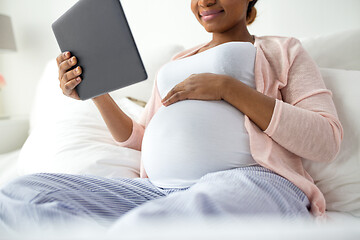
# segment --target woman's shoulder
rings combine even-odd
[[[267,61],[273,64],[277,65],[286,66],[290,67],[295,58],[305,51],[299,39],[293,37],[275,36],[262,36],[256,37],[255,46],[257,47],[258,51],[262,51],[266,57]]]
[[[260,65],[265,64],[265,66],[270,66],[276,79],[280,80],[281,82],[286,83],[287,79],[287,74],[292,65],[294,61],[300,54],[304,53],[304,49],[301,44],[299,40],[293,37],[273,36],[261,36],[256,38],[255,45],[258,51],[262,52],[256,60],[257,64]]]
[[[299,42],[301,41],[294,37],[280,36],[274,36],[268,35],[270,36],[255,36],[256,41],[255,42],[256,45],[260,44],[263,45],[271,44],[286,45],[292,44],[293,45],[298,44],[302,44]]]
[[[255,46],[258,46],[264,51],[276,53],[277,52],[290,52],[288,51],[295,53],[300,49],[302,49],[302,46],[301,41],[294,37],[276,36],[256,36]]]

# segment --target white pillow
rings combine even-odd
[[[359,108],[360,98],[359,90],[360,88],[360,71],[351,71],[331,69],[320,69],[326,86],[333,92],[333,99],[336,106],[339,117],[344,129],[344,138],[342,143],[340,152],[334,161],[330,163],[318,163],[307,160],[303,161],[305,168],[314,179],[316,184],[324,194],[327,204],[327,210],[332,211],[348,212],[355,216],[360,217],[360,120],[360,106]]]
[[[333,34],[316,37],[302,39],[302,43],[304,47],[319,66],[325,68],[332,68],[352,70],[360,70],[360,28],[355,30],[350,30],[337,33]]]
[[[36,97],[30,117],[30,135],[20,153],[18,164],[19,175],[40,172],[59,172],[75,174],[81,173],[98,175],[108,177],[139,177],[140,152],[131,149],[120,147],[115,143],[102,118],[92,101],[77,101],[64,96],[59,87],[57,62],[53,59],[47,66],[41,80],[38,84]],[[143,108],[123,97],[128,96],[145,101],[150,97],[153,83],[156,72],[161,66],[170,60],[172,56],[184,48],[177,45],[167,45],[149,46],[145,49],[145,44],[138,47],[141,54],[149,76],[148,80],[121,90],[111,93],[117,103],[127,115],[138,121]]]
[[[94,174],[109,177],[127,177],[131,178],[139,176],[140,154],[138,151],[118,146],[112,137],[95,105],[91,100],[87,101],[77,101],[64,96],[59,87],[59,83],[57,77],[57,66],[54,60],[47,65],[45,73],[39,83],[37,90],[37,97],[30,121],[31,123],[31,131],[29,137],[21,150],[18,162],[18,170],[20,175],[41,172],[59,172],[73,174]],[[116,101],[119,106],[131,117],[135,120],[138,121],[143,108],[125,98]]]
[[[115,101],[127,96],[132,97],[147,102],[150,97],[152,88],[157,72],[163,64],[169,61],[177,53],[184,49],[182,46],[174,44],[163,44],[159,43],[155,45],[154,44],[150,45],[145,42],[138,42],[137,45],[146,69],[148,74],[148,80],[124,88],[111,93],[111,95]],[[51,114],[48,113],[58,112],[58,110],[53,107],[55,101],[59,101],[63,104],[59,104],[61,107],[67,104],[74,105],[81,105],[81,103],[73,102],[71,99],[65,98],[60,99],[52,97],[58,95],[60,90],[58,82],[54,83],[52,81],[58,78],[58,69],[54,60],[49,62],[37,87],[37,91],[31,113],[30,114],[30,133],[37,123],[44,121],[47,122]]]

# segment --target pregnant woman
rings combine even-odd
[[[334,160],[342,139],[342,129],[332,99],[330,91],[326,89],[317,66],[305,51],[297,39],[282,37],[259,37],[249,34],[247,27],[256,17],[255,0],[191,0],[191,10],[205,30],[212,33],[212,41],[180,53],[160,69],[152,94],[139,123],[132,120],[118,107],[108,94],[93,99],[114,138],[120,146],[141,150],[141,178],[131,179],[113,179],[90,176],[55,174],[36,174],[19,178],[3,188],[0,195],[0,218],[8,225],[15,226],[20,219],[25,222],[65,222],[76,219],[85,219],[107,225],[120,217],[125,220],[130,215],[132,219],[157,216],[189,216],[196,217],[219,216],[270,215],[289,217],[323,216],[326,208],[324,197],[302,165],[303,158],[317,162]],[[81,82],[81,67],[69,71],[77,62],[76,57],[65,51],[58,58],[60,86],[66,96],[79,99],[74,88]]]

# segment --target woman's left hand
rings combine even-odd
[[[202,73],[200,74],[192,74],[186,79],[182,82],[176,85],[167,95],[162,101],[164,106],[168,106],[178,101],[191,99],[196,100],[221,100],[223,96],[223,85],[224,81],[229,77],[225,75],[214,74],[210,73]]]

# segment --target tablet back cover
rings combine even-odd
[[[51,25],[60,48],[62,52],[69,51],[78,58],[78,64],[82,67],[83,71],[81,76],[83,80],[76,88],[78,94],[80,99],[84,100],[110,92],[133,84],[147,79],[147,74],[134,40],[123,10],[119,0],[79,0],[76,4]]]

